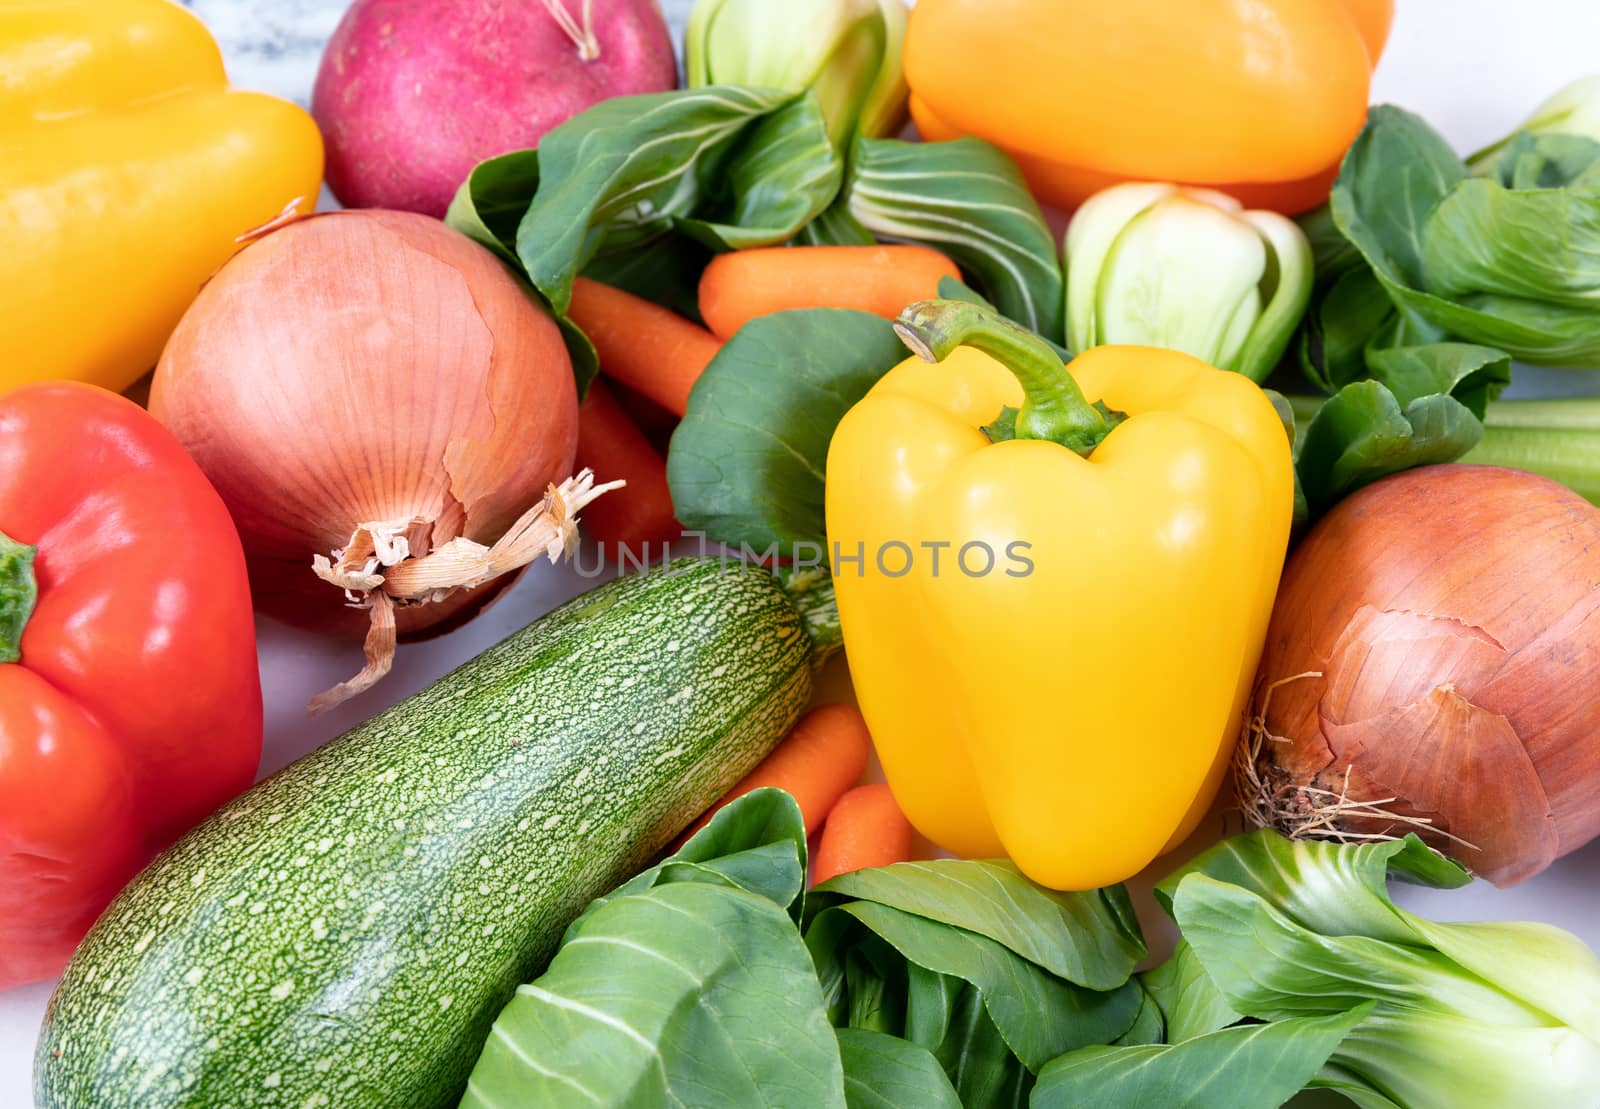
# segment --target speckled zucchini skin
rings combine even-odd
[[[517,985],[536,975],[581,907],[628,876],[769,751],[794,721],[811,692],[810,644],[794,606],[766,571],[709,560],[687,560],[599,587],[555,611],[411,698],[330,743],[240,797],[159,858],[107,910],[70,963],[47,1012],[34,1068],[39,1105],[91,1109],[271,1106],[421,1109],[455,1104],[494,1019]]]

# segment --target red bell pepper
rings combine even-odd
[[[259,761],[263,721],[252,612],[241,543],[220,498],[171,434],[136,404],[91,385],[26,386],[0,397],[0,989],[54,975],[103,907],[157,851],[251,783]]]

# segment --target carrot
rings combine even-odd
[[[844,794],[829,812],[813,862],[813,883],[819,884],[840,874],[910,860],[912,852],[912,828],[886,784],[879,783],[857,787]]]
[[[667,309],[623,291],[583,277],[576,279],[568,315],[595,345],[602,373],[640,392],[680,417],[684,414],[691,388],[722,345],[711,333]]]
[[[600,380],[590,383],[589,392],[579,410],[579,433],[576,466],[593,470],[599,481],[626,480],[626,486],[596,500],[582,513],[582,527],[587,536],[603,544],[613,560],[622,546],[648,561],[651,556],[645,545],[669,542],[682,532],[675,518],[664,461]]]
[[[726,342],[748,320],[783,310],[826,307],[855,309],[893,319],[910,303],[935,297],[941,277],[960,278],[959,269],[941,253],[922,245],[776,247],[725,253],[714,258],[702,275],[698,295],[701,314],[712,333]]]
[[[660,454],[666,456],[671,437],[679,422],[677,416],[649,398],[615,380],[610,380],[608,391],[638,429]]]
[[[786,738],[755,768],[685,832],[678,845],[702,828],[722,806],[758,788],[775,787],[789,791],[799,804],[808,836],[817,830],[834,804],[865,772],[871,740],[864,720],[855,706],[837,703],[818,706],[802,716]]]

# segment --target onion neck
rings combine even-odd
[[[1012,438],[1051,441],[1087,458],[1123,417],[1089,402],[1059,357],[1040,337],[1016,325],[986,306],[956,300],[929,300],[906,307],[894,325],[896,333],[912,351],[927,362],[941,362],[960,346],[972,347],[996,359],[1015,376],[1023,387],[1025,401],[1016,414]]]
[[[37,600],[37,582],[34,567],[36,548],[19,543],[0,532],[0,663],[15,663],[21,659],[21,639],[28,620],[32,614]]]

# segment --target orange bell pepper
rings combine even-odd
[[[1394,0],[1259,0],[1246,10],[1237,0],[1117,0],[921,0],[912,12],[905,57],[912,115],[924,137],[934,141],[973,134],[997,144],[1015,159],[1041,199],[1070,209],[1104,187],[1130,180],[1172,181],[1228,191],[1249,205],[1297,214],[1325,201],[1345,151],[1364,121],[1372,69],[1386,42]]]

